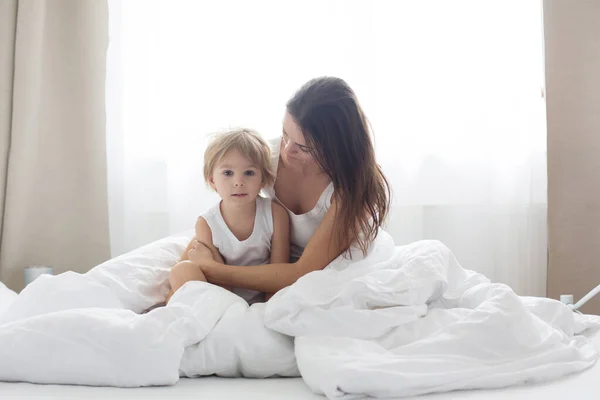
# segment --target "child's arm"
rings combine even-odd
[[[180,261],[190,260],[189,253],[194,247],[194,243],[197,241],[201,242],[209,248],[213,254],[214,260],[221,263],[225,263],[221,255],[214,245],[212,239],[212,232],[209,226],[206,221],[203,217],[199,217],[196,223],[195,228],[195,236],[191,240],[185,249],[180,259]]]
[[[289,216],[286,210],[280,205],[272,201],[273,230],[273,234],[272,238],[270,263],[288,263],[290,256],[290,237]],[[275,293],[265,293],[265,301],[268,301]]]
[[[191,251],[194,251],[199,242],[206,246],[211,251],[213,260],[218,262],[224,264],[224,260],[218,250],[214,245],[212,239],[212,231],[204,218],[199,217],[195,226],[195,235],[185,249],[178,264],[173,267],[169,276],[169,280],[172,288],[174,287],[177,289],[183,285],[191,277],[195,277],[195,280],[200,280],[196,273],[194,272],[194,268],[199,268],[199,266],[195,266],[189,255]],[[167,296],[167,303],[175,291],[171,289]],[[181,262],[188,261],[190,265],[181,266]],[[204,274],[199,274],[202,276],[202,280],[205,280]]]
[[[212,238],[212,232],[209,225],[203,217],[199,217],[197,221],[195,226],[196,236],[192,240],[188,246],[190,248],[188,252],[193,249],[194,245],[194,241],[196,240],[205,245],[210,249],[213,255],[214,260],[220,263],[225,264],[225,262],[217,248],[214,246]]]
[[[196,237],[194,236],[189,243],[185,249],[179,261],[184,261],[189,260],[189,256],[188,255],[189,251],[193,248],[193,245],[196,239]]]

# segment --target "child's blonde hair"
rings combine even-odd
[[[269,145],[262,138],[257,132],[249,129],[242,128],[228,131],[216,134],[211,141],[206,149],[204,156],[204,179],[209,185],[211,176],[216,164],[231,150],[237,150],[260,169],[262,173],[262,183],[267,186],[274,184],[275,178],[271,164],[271,153]]]

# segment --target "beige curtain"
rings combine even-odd
[[[600,1],[580,1],[544,0],[544,10],[548,143],[548,218],[549,240],[548,297],[559,298],[561,294],[573,294],[576,302],[600,283],[600,169],[600,68],[600,25],[597,20],[600,15]],[[582,312],[600,314],[600,296],[596,296],[582,308]]]
[[[56,274],[68,270],[84,272],[109,256],[108,212],[106,179],[105,96],[106,51],[108,43],[108,8],[105,0],[82,1],[78,0],[0,0],[0,280],[16,291],[23,287],[23,268],[32,265],[52,265]]]

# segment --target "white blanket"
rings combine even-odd
[[[5,310],[6,311],[16,298],[17,294],[9,289],[1,282],[0,283],[0,314],[2,314]]]
[[[541,382],[586,369],[595,363],[598,353],[585,337],[573,335],[600,324],[600,318],[575,314],[558,301],[539,298],[519,298],[508,286],[490,283],[483,275],[462,269],[449,249],[437,241],[424,241],[401,247],[395,247],[388,235],[380,235],[370,256],[358,262],[334,264],[324,271],[307,275],[267,304],[266,323],[270,328],[296,337],[295,346],[298,365],[303,378],[314,392],[324,394],[329,398],[351,398],[364,395],[376,397],[399,397],[461,389],[494,388],[529,382]]]
[[[332,398],[396,397],[460,389],[500,387],[520,383],[549,380],[591,367],[598,356],[597,350],[580,333],[589,328],[600,326],[600,318],[576,315],[559,302],[547,299],[518,297],[505,285],[492,284],[480,274],[462,269],[450,251],[438,241],[424,241],[397,248],[383,231],[364,258],[354,254],[352,260],[341,257],[324,270],[308,274],[290,287],[279,292],[269,303],[250,306],[227,290],[202,282],[190,282],[174,295],[170,304],[140,315],[143,310],[163,300],[168,290],[168,270],[177,260],[189,238],[188,234],[170,237],[104,263],[84,275],[72,273],[40,277],[20,293],[0,315],[0,380],[120,386],[172,385],[180,378],[207,375],[260,377],[301,375],[312,390]]]

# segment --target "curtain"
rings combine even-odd
[[[399,246],[420,239],[439,239],[453,250],[464,267],[484,273],[493,281],[507,283],[522,295],[545,295],[546,280],[546,179],[541,4],[536,1],[290,1],[131,1],[109,1],[110,31],[107,88],[107,143],[111,248],[113,256],[177,231],[191,229],[197,216],[219,198],[202,183],[202,156],[208,133],[232,126],[250,126],[269,138],[280,135],[285,102],[302,83],[315,76],[332,75],[346,79],[356,92],[374,129],[377,157],[393,187],[393,205],[387,228]]]
[[[600,92],[594,89],[600,85],[600,26],[597,19],[600,14],[600,1],[586,1],[573,3],[556,0],[544,0],[544,24],[545,70],[547,90],[548,184],[548,235],[549,239],[548,296],[558,298],[563,294],[572,294],[576,302],[594,289],[600,282],[600,271],[597,261],[600,257],[600,181],[599,177],[600,167]],[[600,296],[596,295],[580,310],[585,313],[600,314]]]
[[[105,87],[106,51],[108,43],[108,7],[106,1],[34,0],[0,0],[0,280],[18,292],[23,286],[23,269],[28,266],[39,265],[53,266],[55,273],[71,270],[83,272],[110,256],[108,222],[108,205],[106,172]]]

